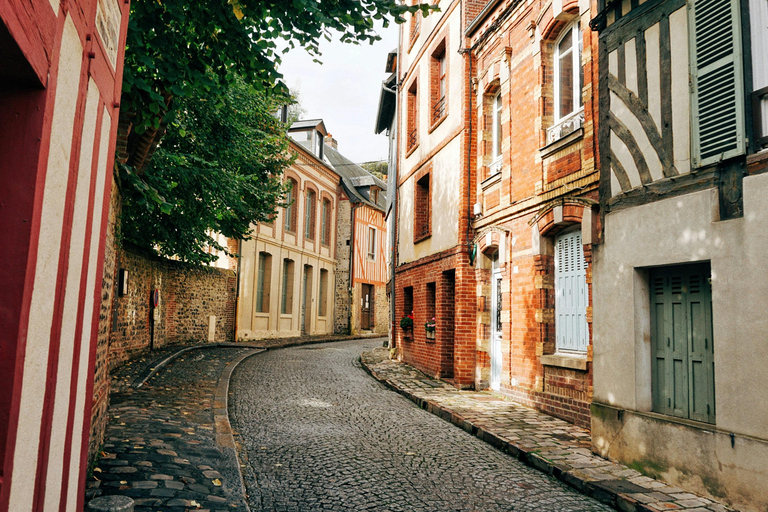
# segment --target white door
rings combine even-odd
[[[494,390],[499,390],[501,378],[502,360],[501,342],[502,338],[501,316],[502,306],[502,301],[501,286],[502,280],[498,262],[498,253],[494,256],[493,263],[493,269],[491,275],[491,337],[490,358],[491,364],[490,387]]]

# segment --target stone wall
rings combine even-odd
[[[336,249],[337,263],[335,274],[334,313],[334,333],[347,333],[349,329],[350,301],[351,301],[349,275],[351,247],[351,205],[349,200],[339,200],[338,204]]]
[[[102,273],[102,285],[97,346],[96,345],[94,380],[92,400],[91,420],[88,457],[90,461],[94,460],[96,454],[103,441],[107,422],[107,408],[109,404],[110,383],[109,374],[109,344],[111,328],[112,309],[114,302],[114,287],[116,272],[116,260],[117,252],[115,243],[116,223],[119,217],[121,200],[118,188],[113,180],[110,201],[110,210],[105,241],[104,267]]]
[[[128,270],[128,285],[127,294],[117,297],[110,339],[109,368],[113,368],[141,352],[171,344],[192,341],[202,342],[207,341],[223,342],[233,340],[236,291],[236,275],[233,271],[210,267],[194,267],[180,262],[162,259],[128,247],[119,253],[119,269]],[[159,291],[158,307],[152,307],[150,300],[153,290]],[[209,336],[211,325],[213,315],[213,334]]]

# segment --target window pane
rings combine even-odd
[[[561,41],[558,46],[558,54],[562,55],[567,52],[572,48],[573,42],[572,30],[570,28]]]
[[[574,111],[574,74],[573,57],[570,53],[567,55],[561,56],[559,60],[559,117],[561,118]]]

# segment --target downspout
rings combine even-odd
[[[394,188],[392,200],[393,230],[391,241],[391,257],[390,261],[391,269],[391,279],[390,302],[391,326],[390,330],[389,349],[396,348],[396,332],[397,322],[396,299],[396,274],[399,234],[398,223],[399,219],[398,210],[399,184],[398,168],[399,166],[399,123],[400,119],[399,112],[400,70],[400,55],[402,40],[402,26],[400,26],[398,32],[398,51],[396,64],[395,97],[395,121],[394,125],[395,133],[394,135],[395,147],[393,163],[393,184]],[[392,151],[389,152],[391,157]]]

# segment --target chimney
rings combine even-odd
[[[331,134],[329,132],[324,138],[324,143],[334,149],[338,149],[338,145],[337,141],[333,138]]]

